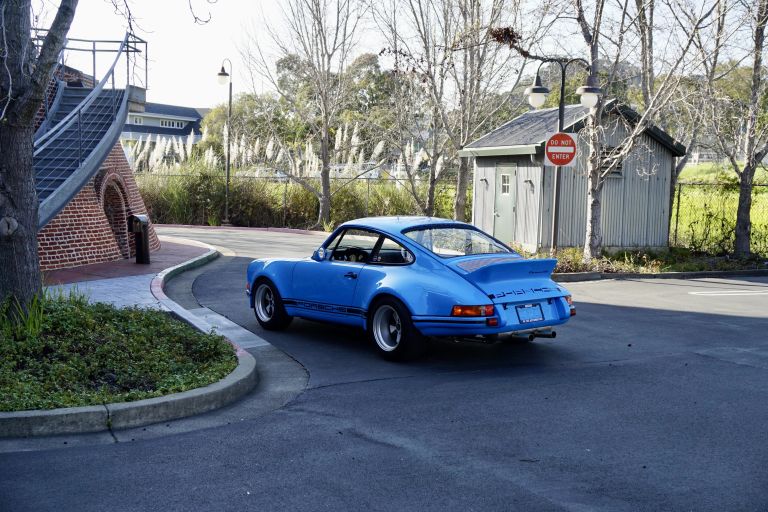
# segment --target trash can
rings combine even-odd
[[[127,220],[128,224],[128,232],[134,234],[134,238],[137,264],[150,264],[149,237],[149,220],[148,215],[130,215]]]

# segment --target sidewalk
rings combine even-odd
[[[202,256],[211,250],[211,246],[195,241],[170,237],[161,237],[162,246],[159,251],[151,253],[150,264],[136,264],[133,259],[87,265],[71,269],[56,270],[44,274],[44,282],[47,287],[65,291],[76,290],[87,295],[94,302],[106,302],[121,307],[134,305],[164,309],[151,291],[152,280],[161,272]]]

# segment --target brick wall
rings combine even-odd
[[[133,214],[147,214],[146,207],[140,195],[131,169],[126,159],[121,145],[117,142],[96,175],[38,235],[41,270],[45,271],[116,260],[134,256],[133,236],[128,234],[126,224],[127,216]],[[160,243],[154,230],[150,224],[150,250],[159,250]]]

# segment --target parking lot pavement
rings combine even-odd
[[[190,282],[192,306],[211,309],[264,339],[308,371],[308,389],[268,413],[163,437],[70,449],[0,455],[0,510],[102,510],[105,503],[118,510],[360,510],[604,510],[768,510],[768,447],[765,443],[768,343],[768,278],[701,280],[613,280],[567,284],[577,303],[577,316],[559,329],[557,339],[492,344],[438,342],[426,358],[405,365],[381,361],[359,331],[297,320],[283,333],[261,331],[244,298],[242,280],[248,260],[261,255],[308,255],[323,236],[234,230],[198,230],[199,240],[233,249],[234,253],[207,266]],[[183,228],[169,228],[167,234],[180,234]]]

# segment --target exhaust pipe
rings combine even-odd
[[[548,332],[533,332],[528,335],[528,341],[532,341],[536,338],[556,338],[556,332],[554,331],[550,331]]]

